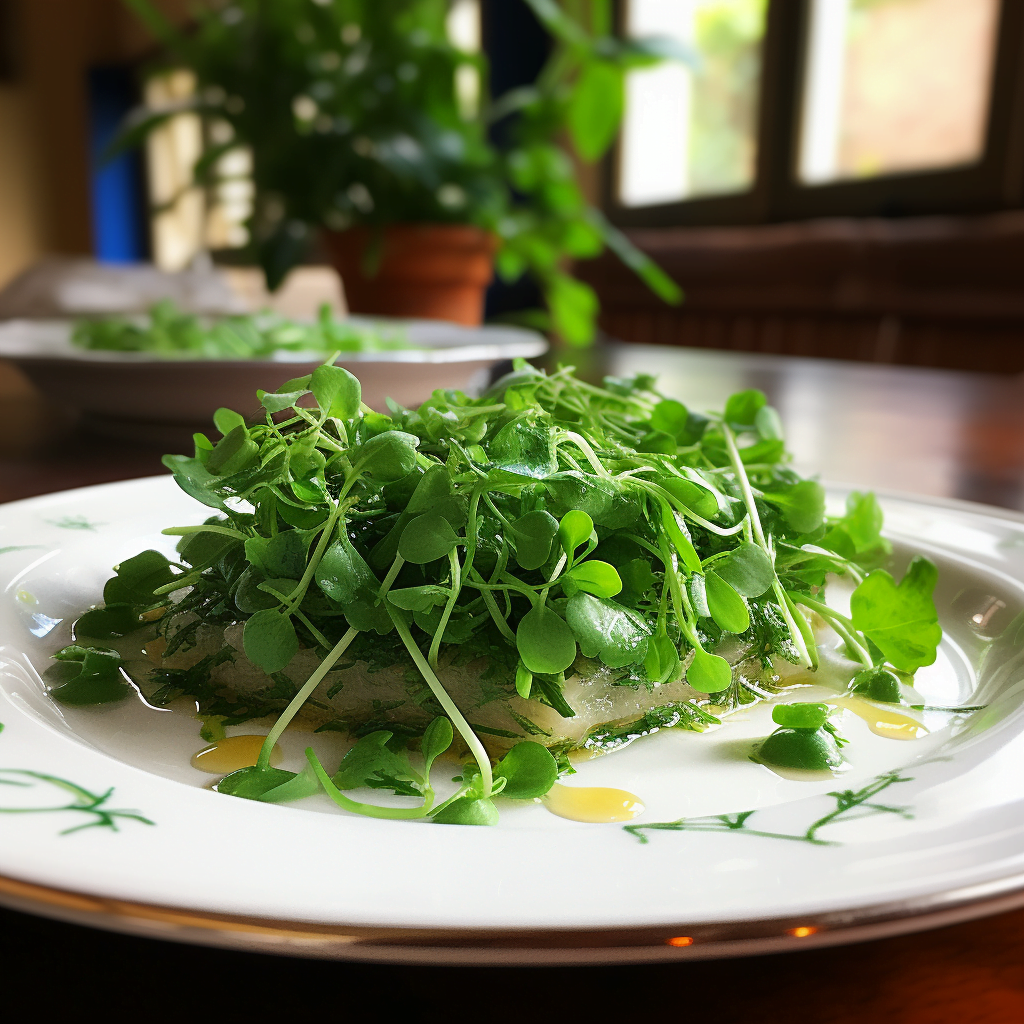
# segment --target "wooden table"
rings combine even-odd
[[[1001,1024],[1024,1020],[1024,910],[943,929],[852,946],[725,961],[617,968],[490,969],[404,968],[280,959],[173,945],[92,931],[0,911],[0,959],[9,988],[37,982],[54,1011],[91,1004],[138,1013],[155,994],[163,1006],[198,1016],[219,1006],[233,1011],[290,1012],[319,1001],[347,1014],[358,993],[372,997],[383,1020],[408,1011],[412,1019],[514,1021],[529,1017],[616,1020],[675,1018],[710,1021],[913,1024]],[[733,389],[762,387],[782,413],[799,469],[854,486],[954,497],[1024,510],[1024,381],[990,375],[667,348],[611,346],[571,358],[589,375],[660,372],[664,388],[695,408],[718,407]],[[0,364],[0,502],[76,486],[160,472],[159,453],[90,439],[77,432],[67,416],[49,408],[11,372]]]

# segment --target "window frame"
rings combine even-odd
[[[757,153],[753,185],[743,192],[701,197],[643,207],[627,207],[618,200],[621,140],[603,161],[600,198],[612,222],[625,229],[673,226],[724,226],[847,216],[863,217],[992,212],[1020,205],[1024,197],[1024,3],[1000,0],[988,115],[981,158],[974,163],[939,169],[898,172],[870,178],[806,185],[797,178],[804,57],[812,0],[768,0],[756,121]],[[627,0],[616,0],[617,30],[625,32]]]

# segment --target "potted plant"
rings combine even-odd
[[[485,58],[453,45],[446,29],[449,0],[245,0],[199,6],[189,30],[177,31],[145,0],[127,0],[164,44],[164,61],[193,70],[198,84],[194,97],[179,107],[138,112],[122,134],[120,146],[134,145],[163,121],[186,107],[218,125],[217,141],[194,167],[196,182],[215,186],[219,159],[234,146],[246,145],[252,152],[255,199],[249,237],[272,289],[300,259],[317,230],[340,271],[353,312],[434,317],[479,324],[484,290],[494,269],[504,280],[533,274],[546,297],[550,327],[570,344],[591,340],[598,304],[592,289],[570,275],[571,262],[611,248],[667,302],[679,302],[680,288],[584,200],[575,162],[595,162],[609,149],[621,121],[625,71],[666,59],[686,59],[671,39],[619,39],[612,31],[611,0],[526,0],[553,39],[551,55],[535,85],[474,101],[471,83],[486,81]],[[503,120],[502,144],[495,144],[489,128]]]

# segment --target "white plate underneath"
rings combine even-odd
[[[647,809],[632,825],[685,821],[681,827],[628,831],[621,824],[586,825],[554,817],[541,803],[505,801],[499,826],[485,829],[350,817],[319,796],[285,807],[228,798],[204,788],[211,777],[189,766],[189,756],[204,745],[187,710],[153,710],[135,695],[119,706],[61,709],[46,697],[40,674],[53,650],[66,643],[71,619],[98,599],[112,564],[149,546],[172,551],[162,527],[203,521],[208,511],[160,477],[48,495],[0,508],[0,902],[34,912],[145,935],[296,955],[415,962],[529,964],[616,962],[733,955],[848,941],[918,929],[1024,904],[1024,628],[1024,517],[968,504],[889,497],[882,500],[899,570],[911,552],[927,553],[940,567],[937,601],[946,636],[937,665],[918,673],[918,689],[929,704],[985,703],[986,710],[969,715],[923,712],[930,736],[907,743],[880,738],[849,712],[842,723],[853,770],[833,780],[789,781],[746,759],[752,743],[771,729],[768,707],[744,711],[710,734],[666,730],[607,757],[581,763],[566,785],[611,785],[639,794]],[[283,742],[286,767],[298,768],[309,734],[290,730]],[[266,731],[247,724],[238,733]]]

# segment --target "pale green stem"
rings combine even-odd
[[[388,611],[402,640],[414,662],[433,693],[466,743],[478,764],[484,784],[483,788],[484,796],[489,796],[493,787],[493,776],[489,758],[481,742],[457,706],[451,698],[416,644],[403,619],[395,610],[389,607]]]
[[[205,532],[223,535],[244,541],[251,538],[240,531],[227,527],[212,525],[203,525],[169,528],[160,531],[163,535],[174,536],[183,536]]]
[[[296,694],[274,724],[261,748],[256,767],[263,770],[269,767],[271,756],[274,746],[288,725],[312,693],[344,653],[359,632],[351,627],[339,641]]]

